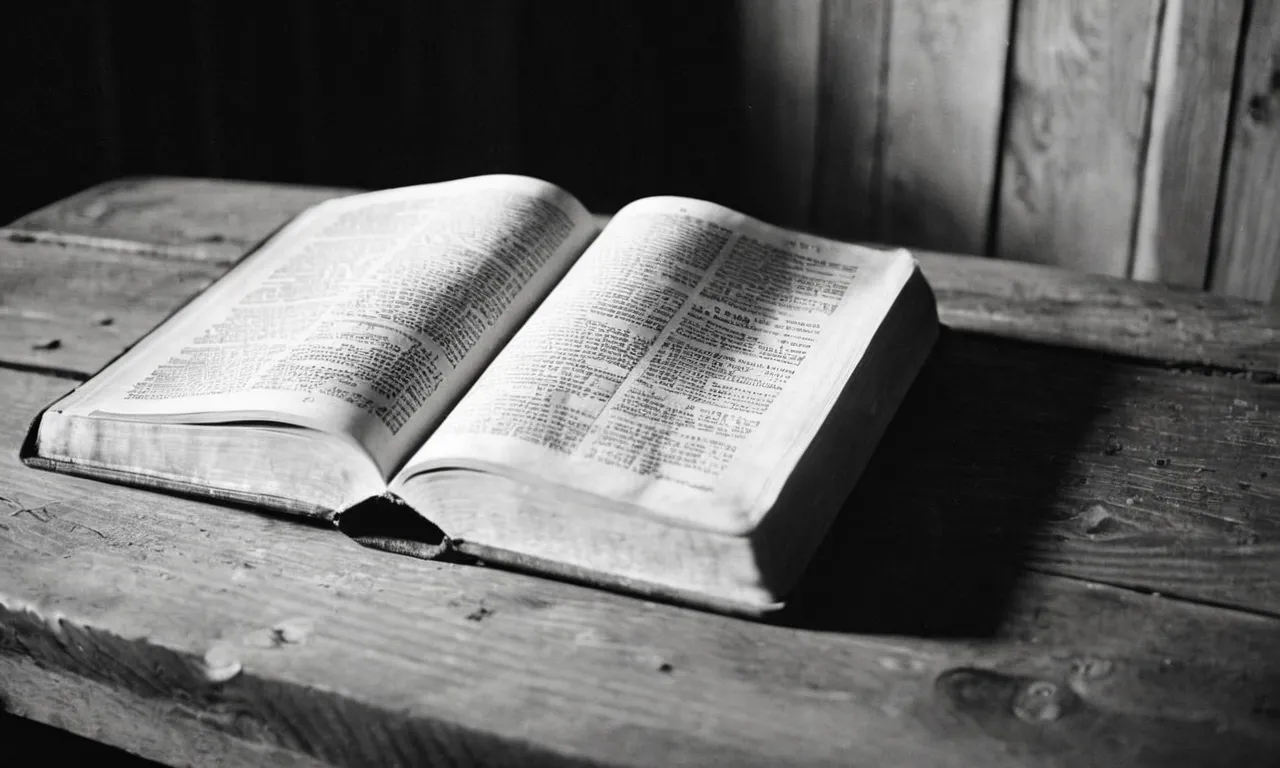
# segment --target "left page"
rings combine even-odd
[[[546,182],[519,176],[489,176],[378,192],[329,201],[306,212],[153,335],[61,404],[63,412],[187,424],[268,421],[313,428],[347,438],[368,453],[386,477],[424,439],[597,233],[588,211],[567,192]]]

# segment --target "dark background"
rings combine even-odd
[[[26,8],[0,32],[10,76],[0,136],[6,179],[0,198],[0,218],[6,221],[99,181],[134,174],[206,176],[369,188],[414,184],[491,172],[529,173],[565,186],[595,210],[609,210],[643,194],[689,194],[734,204],[741,154],[735,128],[743,114],[735,78],[740,71],[733,3],[640,2],[636,3],[481,1],[464,3],[388,2],[218,2],[45,3]]]
[[[8,10],[0,25],[0,169],[0,223],[112,177],[158,174],[369,188],[415,184],[494,172],[523,173],[556,182],[601,213],[648,194],[677,194],[713,200],[766,220],[840,238],[1035,262],[1264,300],[1280,299],[1280,164],[1280,18],[1275,0],[1173,3],[1169,0],[704,0],[460,0],[91,2],[44,0]]]
[[[646,193],[686,194],[734,202],[739,148],[734,128],[742,116],[735,77],[738,55],[732,4],[549,2],[533,6],[520,0],[457,3],[395,2],[54,2],[30,4],[0,24],[0,70],[6,75],[0,121],[0,224],[104,180],[129,175],[185,175],[370,188],[406,185],[492,172],[523,173],[548,179],[569,189],[594,210],[611,210]],[[121,752],[0,711],[0,737],[6,753],[40,755],[45,759],[119,760]]]
[[[0,224],[108,178],[149,174],[215,177],[366,188],[407,185],[493,172],[540,176],[568,188],[594,210],[610,210],[645,194],[685,194],[735,203],[741,149],[736,127],[744,116],[736,78],[740,69],[733,4],[666,1],[623,4],[571,1],[483,0],[464,3],[392,2],[52,2],[29,5],[0,24],[0,69],[6,76],[0,118]],[[7,752],[80,760],[133,758],[66,732],[0,712],[0,738]]]

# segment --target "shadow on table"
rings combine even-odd
[[[25,754],[39,757],[39,761],[50,765],[65,764],[106,764],[120,768],[159,768],[161,764],[108,745],[99,743],[57,728],[0,711],[0,739],[4,744],[6,752],[13,755]]]
[[[894,418],[861,479],[777,621],[809,629],[947,637],[991,636],[999,627],[1022,570],[1024,548],[1046,519],[1068,463],[1101,405],[1100,391],[1106,384],[1106,367],[1090,364],[1091,354],[947,330]]]

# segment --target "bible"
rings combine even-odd
[[[300,214],[126,352],[37,416],[21,453],[30,466],[326,520],[342,527],[373,504],[423,522],[435,537],[365,536],[394,551],[477,561],[718,610],[759,615],[781,607],[851,490],[938,335],[934,295],[909,252],[865,248],[773,226],[711,202],[675,197],[643,198],[622,208],[603,226],[565,189],[529,177],[496,175],[366,193],[328,200]]]

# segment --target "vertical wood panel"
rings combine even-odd
[[[1010,0],[904,0],[893,5],[890,34],[882,189],[886,241],[903,245],[978,254],[986,250],[996,168],[1011,9]]]
[[[805,226],[809,225],[815,152],[821,3],[816,0],[770,0],[766,2],[744,0],[737,5],[740,41],[745,153],[743,162],[747,178],[747,211],[780,225]]]
[[[1161,28],[1149,140],[1147,150],[1132,277],[1192,288],[1205,287],[1216,204],[1244,0],[1167,0]]]
[[[1214,292],[1265,300],[1280,297],[1280,141],[1280,1],[1262,0],[1253,3],[1246,33],[1232,130],[1211,287]]]
[[[883,94],[882,90],[889,12],[889,0],[824,0],[821,25],[818,121],[814,175],[813,228],[825,235],[852,240],[883,240],[879,227],[879,161]]]
[[[1016,25],[1007,135],[1004,139],[997,249],[998,256],[1121,276],[1128,274],[1136,216],[1158,10],[1158,0],[1021,0]]]

